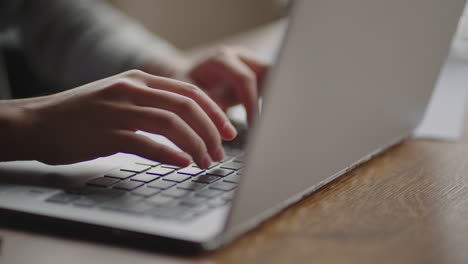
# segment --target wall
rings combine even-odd
[[[278,17],[280,4],[278,0],[168,0],[111,0],[109,1],[131,16],[136,18],[142,22],[146,27],[155,33],[169,40],[180,48],[186,49],[225,37],[235,33],[243,31],[272,20]]]

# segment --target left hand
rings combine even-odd
[[[169,60],[165,63],[158,63],[154,60],[147,64],[143,70],[151,74],[159,75],[166,72],[171,73],[166,75],[173,78],[184,80],[190,79],[203,90],[225,111],[230,107],[241,103],[245,107],[249,124],[253,123],[258,113],[258,101],[261,87],[266,73],[270,66],[270,64],[243,50],[223,47],[218,49],[209,55],[202,57],[196,64],[191,64],[180,57],[173,60]],[[166,67],[170,70],[162,71],[161,67]]]
[[[258,102],[260,91],[264,77],[270,65],[251,54],[238,49],[228,48],[220,48],[211,55],[204,58],[189,70],[187,75],[198,85],[225,111],[230,107],[241,103],[246,108],[248,123],[252,124],[258,113]]]

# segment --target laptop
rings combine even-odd
[[[206,171],[193,165],[185,168],[177,168],[128,154],[121,154],[86,162],[64,166],[49,166],[33,161],[4,162],[0,164],[0,210],[2,224],[21,223],[41,229],[84,237],[106,237],[113,241],[172,251],[182,254],[216,249],[238,237],[317,189],[410,135],[421,119],[449,49],[453,35],[465,4],[464,0],[296,0],[293,6],[289,26],[276,62],[267,79],[261,116],[248,135],[247,144],[226,144],[227,158]]]

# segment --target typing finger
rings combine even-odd
[[[189,153],[197,164],[202,168],[206,168],[210,166],[212,159],[208,153],[206,145],[202,138],[183,120],[176,114],[172,112],[160,109],[147,107],[127,106],[119,112],[119,126],[123,129],[134,131],[140,130],[165,136],[183,150]]]
[[[220,133],[222,138],[226,140],[232,140],[238,134],[225,114],[213,100],[203,91],[194,85],[168,78],[162,78],[146,74],[145,79],[146,85],[152,88],[163,90],[179,94],[191,98],[203,109],[212,121]]]
[[[237,54],[240,60],[247,65],[250,69],[254,71],[257,77],[257,85],[259,89],[260,90],[261,90],[264,79],[267,72],[271,65],[271,64],[265,61],[246,51],[239,51]]]
[[[218,161],[224,159],[224,153],[220,133],[205,111],[191,98],[174,93],[162,90],[150,89],[141,88],[136,92],[131,95],[136,102],[137,105],[144,106],[167,110],[176,114],[186,122],[204,141],[213,160]]]
[[[137,134],[133,132],[125,131],[119,131],[118,135],[121,146],[122,152],[130,153],[134,154],[153,160],[167,164],[176,165],[176,166],[185,167],[189,165],[191,161],[191,157],[187,153],[178,151],[170,147],[156,142],[150,139],[145,136]]]
[[[223,59],[219,60],[220,65],[219,72],[220,76],[233,88],[238,98],[245,108],[247,113],[247,117],[250,124],[254,124],[253,123],[258,113],[258,102],[257,79],[255,73],[241,61],[237,57],[233,56],[224,56]]]

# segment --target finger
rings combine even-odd
[[[209,96],[200,89],[194,85],[172,79],[153,76],[148,74],[145,79],[146,85],[152,88],[163,90],[179,94],[190,98],[197,102],[201,108],[205,111],[216,127],[221,135],[222,138],[226,140],[231,140],[237,136],[237,132],[223,111]]]
[[[249,124],[253,124],[254,121],[258,113],[258,99],[257,82],[256,77],[254,72],[237,58],[232,56],[228,56],[221,60],[220,59],[221,66],[218,70],[220,74],[234,89],[236,94],[240,101],[244,106],[247,113],[247,117]]]
[[[257,77],[258,86],[259,90],[261,90],[264,79],[268,69],[271,67],[271,63],[269,63],[265,61],[246,51],[239,51],[238,54],[239,59],[244,63],[252,70],[254,71]]]
[[[181,118],[202,138],[206,145],[212,159],[216,161],[221,161],[224,157],[224,153],[220,134],[216,127],[205,111],[193,99],[174,93],[162,90],[150,89],[141,88],[142,89],[131,95],[136,103],[141,106],[147,106],[160,109],[164,109],[177,114]]]
[[[145,136],[137,134],[133,132],[127,131],[119,131],[119,140],[121,147],[121,152],[129,153],[144,157],[145,158],[167,164],[183,167],[189,166],[192,158],[187,153],[178,151],[170,147],[156,142],[152,140]]]
[[[222,81],[217,81],[203,87],[206,87],[206,92],[219,106],[222,110],[226,112],[227,111],[229,107],[239,104],[239,100],[234,90],[228,85],[227,84],[221,85]]]
[[[197,164],[202,168],[206,168],[210,166],[212,161],[204,141],[191,127],[176,114],[165,110],[147,107],[127,106],[119,114],[119,122],[118,126],[129,131],[135,131],[140,130],[165,136],[181,149],[189,153]]]

